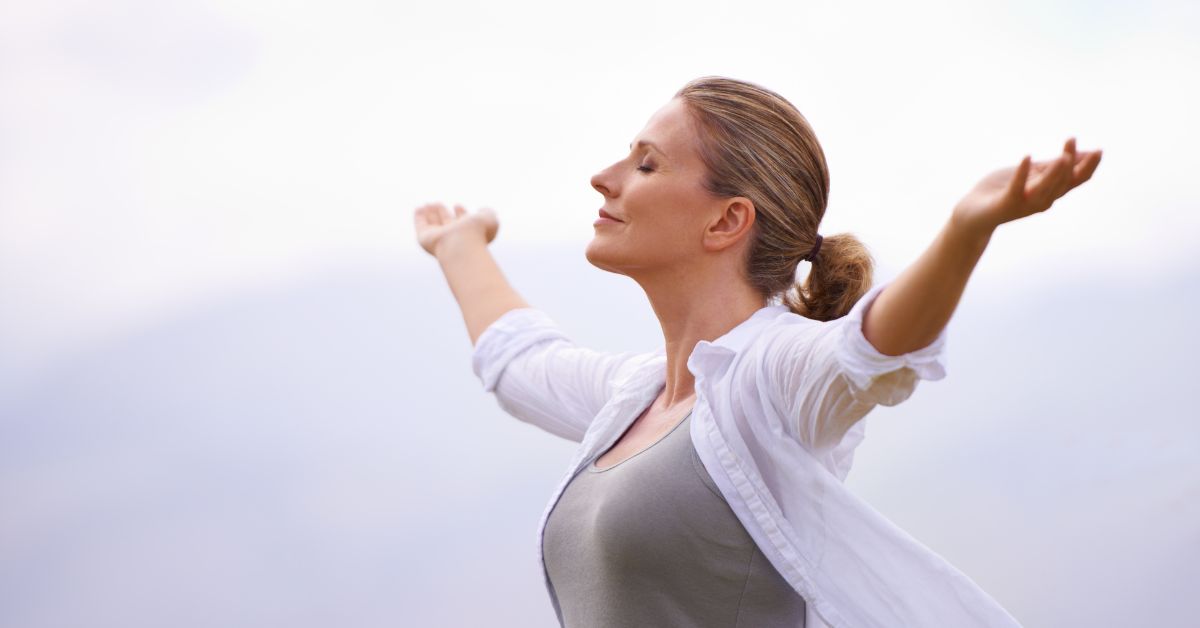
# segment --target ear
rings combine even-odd
[[[752,201],[748,198],[739,196],[720,200],[716,207],[719,212],[714,219],[705,229],[703,243],[708,250],[718,251],[738,244],[749,236],[755,220],[756,212]]]

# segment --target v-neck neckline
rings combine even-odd
[[[617,440],[614,444],[598,455],[588,464],[587,469],[592,472],[601,473],[614,469],[649,450],[664,440],[682,425],[691,416],[694,409],[694,404],[691,409],[668,430],[648,445],[629,456],[610,466],[601,468],[596,465],[596,461],[615,446],[620,443],[626,432],[632,427],[633,423],[630,424]]]

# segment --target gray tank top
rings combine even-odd
[[[805,603],[764,556],[730,508],[696,453],[689,434],[690,412],[668,434],[634,456],[606,469],[596,468],[594,460],[572,478],[552,510],[543,533],[543,553],[558,621],[567,628],[719,628],[797,628],[805,625]]]

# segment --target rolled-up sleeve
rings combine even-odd
[[[508,414],[558,436],[580,443],[593,419],[611,396],[615,379],[642,354],[635,352],[601,352],[577,346],[544,311],[534,308],[517,308],[506,312],[484,330],[477,340],[472,352],[472,368],[482,383],[484,391],[494,393],[500,407]]]
[[[842,371],[851,379],[853,396],[863,401],[888,406],[895,405],[910,397],[917,384],[918,379],[939,380],[945,377],[945,347],[947,331],[944,327],[930,344],[914,351],[898,355],[887,355],[880,352],[866,339],[863,330],[863,321],[867,311],[887,284],[874,286],[856,303],[848,314],[834,323],[841,327],[842,334],[837,353]]]
[[[938,380],[945,376],[944,350],[946,339],[945,328],[929,346],[895,357],[881,353],[863,336],[862,322],[870,305],[886,287],[887,283],[874,286],[855,304],[847,315],[832,321],[820,322],[789,314],[770,331],[766,340],[761,375],[763,388],[779,411],[785,414],[800,441],[813,450],[836,445],[853,425],[877,405],[895,405],[909,398],[921,379]]]

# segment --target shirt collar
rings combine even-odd
[[[790,308],[783,304],[765,306],[756,311],[749,317],[725,333],[712,341],[700,340],[694,349],[692,355],[716,353],[731,356],[741,351],[757,334],[769,322],[786,313],[790,312]],[[658,356],[665,356],[665,347],[659,347],[654,353]]]
[[[783,304],[763,307],[721,336],[712,341],[702,340],[698,341],[687,361],[687,368],[695,376],[698,387],[707,385],[707,380],[720,378],[734,358],[767,324],[791,310]],[[661,347],[626,380],[619,395],[621,400],[619,405],[643,408],[651,402],[662,388],[666,379],[665,362],[665,348]],[[605,430],[623,415],[616,413],[604,422],[595,422],[592,429],[611,437]],[[628,424],[622,423],[616,426],[623,430]]]

